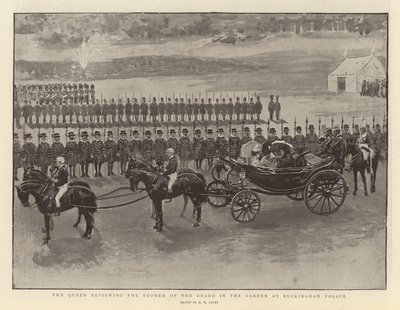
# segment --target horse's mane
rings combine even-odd
[[[135,165],[137,169],[142,170],[143,170],[142,167],[149,170],[153,172],[155,169],[155,167],[150,163],[146,161],[139,159],[135,159]]]

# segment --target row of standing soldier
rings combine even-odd
[[[212,129],[207,129],[205,139],[200,129],[195,130],[193,140],[189,136],[188,129],[184,128],[181,137],[177,138],[175,129],[170,129],[168,139],[164,138],[163,130],[157,130],[156,139],[152,139],[150,130],[145,131],[145,137],[140,139],[137,129],[132,132],[133,137],[130,141],[125,130],[120,131],[119,138],[115,142],[112,130],[107,132],[107,139],[103,142],[99,131],[95,131],[91,143],[87,132],[83,130],[77,143],[73,132],[68,133],[68,141],[65,146],[60,141],[60,134],[56,133],[53,135],[54,141],[51,146],[47,141],[47,135],[43,133],[39,135],[40,141],[37,147],[33,142],[32,134],[25,134],[25,143],[20,147],[18,134],[14,134],[14,177],[17,177],[18,167],[39,167],[46,175],[49,165],[59,156],[64,156],[69,167],[69,173],[70,177],[76,177],[76,165],[81,164],[81,177],[89,177],[88,170],[89,164],[93,162],[94,176],[102,176],[101,172],[102,164],[107,163],[107,175],[114,175],[114,162],[119,162],[120,174],[124,173],[130,157],[143,159],[161,166],[166,159],[166,150],[171,147],[179,157],[182,168],[188,167],[189,161],[194,160],[195,169],[201,169],[203,160],[207,158],[207,167],[211,167],[215,158],[223,158],[227,156],[236,159],[240,156],[241,146],[253,140],[261,144],[267,142],[271,143],[277,140],[282,140],[292,145],[297,152],[308,150],[315,154],[319,152],[327,143],[320,143],[321,139],[315,132],[311,123],[305,136],[302,133],[302,127],[297,125],[295,136],[290,135],[288,127],[284,127],[282,136],[278,138],[275,128],[270,128],[266,139],[261,128],[257,128],[252,139],[249,127],[243,128],[243,136],[239,137],[236,128],[232,128],[230,136],[226,139],[223,127],[219,128],[215,137]],[[368,125],[360,129],[358,125],[354,125],[354,132],[350,133],[349,124],[344,124],[343,131],[339,137],[346,143],[350,138],[356,141],[362,139],[380,152],[382,150],[386,151],[387,139],[387,130],[381,131],[380,125],[376,124],[373,133]],[[329,140],[332,135],[332,129],[328,127],[322,138]],[[338,126],[333,129],[341,131]]]
[[[158,102],[155,97],[149,105],[146,101],[146,98],[142,98],[140,105],[135,97],[133,102],[128,97],[126,103],[119,99],[117,104],[113,98],[109,104],[107,100],[98,101],[92,105],[85,102],[81,104],[74,104],[72,100],[65,101],[61,104],[41,104],[37,101],[35,105],[27,101],[22,106],[17,102],[14,103],[14,117],[17,125],[20,125],[20,118],[23,117],[25,123],[32,124],[35,116],[35,123],[54,123],[72,123],[75,118],[75,123],[84,122],[92,122],[97,123],[106,122],[117,123],[125,120],[129,122],[148,121],[184,121],[185,117],[189,121],[202,121],[215,119],[216,120],[232,120],[236,117],[237,120],[256,119],[259,121],[263,106],[258,96],[255,102],[251,97],[248,102],[246,97],[243,98],[237,97],[235,104],[230,97],[227,104],[225,97],[221,102],[217,98],[213,103],[210,97],[206,103],[203,97],[199,103],[197,98],[195,98],[193,104],[190,99],[185,100],[176,98],[173,103],[171,98],[166,99],[166,103],[162,97]],[[277,110],[277,118],[279,114]]]

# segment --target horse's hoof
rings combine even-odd
[[[43,240],[43,244],[48,244],[50,240],[50,237],[44,237]]]
[[[190,216],[193,218],[197,217],[196,216],[196,214],[194,213]]]
[[[82,236],[83,239],[87,239],[87,240],[91,239],[91,234],[84,233]]]
[[[156,231],[159,232],[163,231],[162,230],[162,227],[157,227]]]
[[[182,213],[178,216],[182,218],[184,217],[184,214]]]
[[[196,223],[193,224],[193,227],[199,227],[200,225],[200,224],[196,222]]]
[[[156,223],[153,227],[153,229],[158,229],[158,225]]]
[[[78,223],[75,223],[73,226],[73,228],[78,228]]]
[[[371,193],[374,193],[375,191],[375,189],[371,189]]]

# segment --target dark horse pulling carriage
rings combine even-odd
[[[328,215],[337,211],[343,204],[346,196],[347,188],[346,182],[337,166],[333,157],[322,158],[309,153],[304,155],[307,163],[306,167],[275,168],[254,166],[242,163],[232,159],[222,159],[212,170],[214,180],[207,185],[207,200],[213,207],[222,207],[231,203],[231,215],[236,221],[241,223],[254,221],[261,211],[261,200],[258,194],[277,195],[285,195],[294,200],[304,200],[307,207],[314,213],[320,215]],[[221,174],[215,171],[228,170],[224,179],[218,178]]]

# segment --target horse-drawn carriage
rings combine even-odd
[[[343,204],[346,196],[347,188],[345,179],[338,170],[333,157],[322,158],[309,153],[304,154],[307,164],[303,167],[277,168],[254,166],[231,159],[222,159],[212,167],[212,175],[214,180],[206,186],[207,200],[213,207],[222,207],[231,204],[231,215],[236,221],[241,223],[254,221],[261,211],[261,200],[258,194],[277,195],[284,195],[293,200],[304,200],[307,207],[314,213],[320,215],[328,215],[337,211]]]

